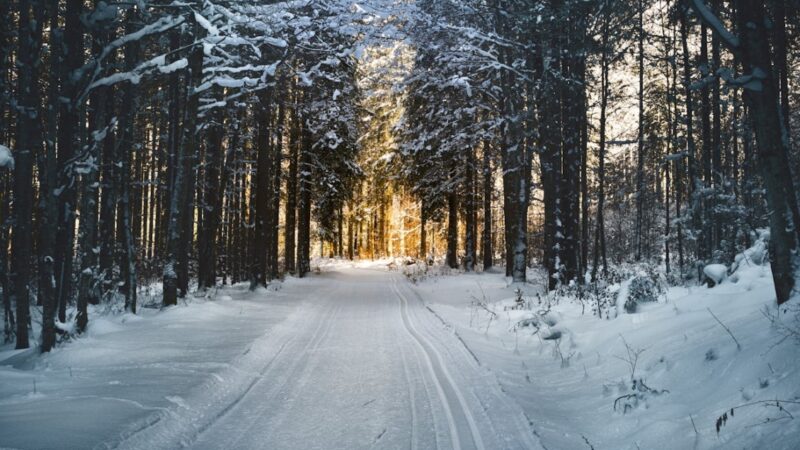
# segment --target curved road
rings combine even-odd
[[[229,372],[199,389],[176,409],[149,420],[116,445],[120,448],[281,449],[349,449],[372,448],[411,449],[491,449],[542,448],[522,410],[503,393],[493,374],[478,364],[461,342],[424,304],[400,274],[378,270],[362,269],[339,269],[284,288],[302,291],[305,299],[285,322],[255,341]]]

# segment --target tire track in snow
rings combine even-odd
[[[408,312],[408,301],[398,288],[396,277],[391,276],[391,288],[400,300],[401,306],[401,315],[404,327],[422,352],[434,382],[447,417],[453,448],[457,449],[468,448],[475,448],[479,450],[484,450],[484,445],[479,430],[462,394],[458,388],[443,361],[442,357],[425,336],[419,333],[411,321]],[[469,431],[462,430],[465,421]]]
[[[197,399],[202,403],[193,409],[178,411],[163,411],[157,416],[147,418],[144,423],[122,436],[119,440],[100,444],[101,448],[135,448],[190,447],[203,435],[236,409],[261,382],[267,379],[280,357],[286,353],[286,349],[301,340],[302,334],[293,333],[281,343],[279,348],[264,365],[252,373],[252,377],[240,384],[247,384],[244,389],[236,393],[233,399],[221,398],[214,400],[217,407],[210,408],[202,396]],[[322,329],[330,329],[328,320],[336,308],[332,307],[318,315],[323,316],[303,350],[310,348],[316,341]],[[199,388],[197,392],[217,389],[221,385],[227,390],[230,386],[215,377],[211,384],[207,383]],[[272,331],[268,331],[247,348],[267,342],[273,335]],[[231,363],[229,370],[242,373],[242,369]],[[287,377],[279,387],[285,385],[292,377]],[[296,367],[303,358],[299,358],[291,367]],[[245,358],[248,352],[239,357]]]
[[[410,432],[411,434],[410,449],[415,450],[418,448],[417,441],[418,436],[417,432],[418,424],[418,420],[416,408],[416,391],[412,382],[407,358],[405,350],[401,347],[400,352],[406,382],[408,389],[410,413],[411,417],[411,427]],[[398,301],[398,306],[400,310],[400,314],[402,315],[402,303]]]
[[[485,380],[487,389],[479,390],[483,395],[493,397],[498,403],[491,402],[488,398],[482,398],[479,392],[473,391],[476,401],[482,406],[484,415],[482,424],[489,425],[497,436],[506,436],[510,431],[507,426],[509,421],[502,423],[497,423],[498,417],[489,411],[496,408],[498,404],[511,407],[513,427],[517,430],[511,433],[520,439],[519,444],[524,443],[524,448],[545,448],[533,423],[524,411],[509,395],[495,374],[488,368],[484,366],[473,351],[459,334],[454,326],[448,322],[439,314],[429,306],[413,286],[406,284],[407,288],[429,312],[441,322],[443,326],[450,330],[460,343],[457,347],[464,357],[463,361],[468,366],[480,372],[479,378]],[[440,335],[438,342],[446,348],[454,349],[441,338],[445,335]],[[494,407],[490,403],[494,403]]]
[[[251,423],[246,426],[244,433],[240,433],[236,439],[231,443],[231,448],[235,448],[237,443],[243,438],[247,436],[249,431],[257,424],[259,419],[263,416],[266,409],[274,407],[273,401],[283,390],[286,386],[295,381],[298,373],[308,366],[309,356],[315,352],[325,340],[333,325],[334,319],[340,308],[339,306],[330,306],[322,317],[318,319],[318,323],[311,337],[301,351],[291,353],[301,355],[296,358],[281,381],[270,388],[267,395],[260,399],[257,413],[251,415],[252,419]],[[204,428],[191,442],[194,443],[201,439],[205,433],[213,428],[225,415],[220,415],[215,421]],[[271,371],[267,370],[259,376],[253,386],[254,388],[263,381],[275,381],[265,376]],[[253,389],[251,389],[237,401],[237,405],[246,399],[246,395]],[[227,408],[226,414],[235,408]]]
[[[291,369],[290,374],[280,385],[273,389],[261,403],[262,407],[259,410],[258,417],[262,416],[267,407],[274,407],[274,401],[280,394],[285,392],[286,398],[281,401],[285,404],[291,398],[294,392],[303,390],[308,381],[309,376],[314,370],[316,365],[309,364],[312,362],[311,356],[315,354],[326,340],[330,334],[331,330],[336,322],[336,318],[342,309],[340,303],[335,306],[330,308],[324,318],[321,319],[322,324],[325,325],[324,331],[316,337],[316,341],[312,344],[311,343],[302,351],[302,355]],[[273,424],[272,428],[279,429],[286,418],[279,416],[278,420]],[[242,435],[247,435],[252,428],[257,424],[253,422]],[[288,386],[288,389],[283,390]]]

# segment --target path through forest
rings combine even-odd
[[[120,368],[110,386],[102,376],[111,369],[98,362],[90,369],[64,355],[73,353],[68,349],[49,355],[48,371],[60,373],[59,367],[70,363],[71,371],[96,379],[84,388],[95,393],[99,384],[109,391],[95,397],[114,398],[113,405],[137,402],[138,407],[108,424],[97,424],[97,432],[77,433],[98,416],[72,412],[68,426],[38,443],[43,447],[73,446],[109,448],[304,448],[462,448],[466,449],[541,448],[521,408],[503,393],[492,374],[480,366],[451,330],[427,309],[403,276],[395,272],[366,268],[340,268],[303,280],[292,279],[276,292],[261,291],[250,295],[240,286],[221,291],[222,301],[190,306],[219,307],[227,312],[207,315],[215,323],[210,331],[206,325],[175,324],[176,315],[198,313],[176,308],[169,326],[161,327],[162,354],[168,360]],[[20,399],[31,411],[27,416],[0,417],[0,422],[25,428],[25,417],[40,420],[38,409],[46,410],[60,390],[39,379],[42,398]],[[198,369],[183,382],[172,370],[187,365]],[[80,394],[63,399],[65,411],[75,407]],[[113,333],[103,336],[103,346],[117,341]],[[149,350],[141,349],[132,356],[141,359]],[[63,379],[77,390],[75,378]],[[170,351],[188,347],[187,355]],[[138,384],[133,381],[144,377],[151,381]],[[284,317],[279,322],[273,304]],[[152,332],[138,329],[138,336]],[[118,413],[108,406],[110,417]]]

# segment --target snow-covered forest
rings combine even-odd
[[[0,0],[0,298],[4,336],[0,349],[0,448],[522,448],[573,449],[800,448],[800,3],[790,0]]]

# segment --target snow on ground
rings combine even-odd
[[[434,315],[413,295],[409,282],[382,262],[356,264],[336,262],[316,266],[319,273],[303,280],[289,279],[279,290],[248,293],[244,284],[222,290],[215,300],[194,302],[159,312],[91,318],[89,333],[47,355],[37,357],[35,350],[24,352],[4,351],[0,364],[0,447],[165,449],[180,448],[295,449],[426,448],[493,449],[535,449],[542,448],[520,406],[513,402]]]
[[[421,277],[415,289],[430,308],[446,322],[486,369],[494,373],[506,392],[524,408],[546,448],[648,449],[741,448],[800,449],[800,389],[800,343],[789,339],[777,345],[785,335],[764,316],[777,311],[769,267],[755,264],[741,264],[737,272],[712,289],[704,286],[670,288],[658,303],[640,305],[638,313],[622,313],[614,319],[598,319],[588,306],[574,299],[543,296],[540,284],[513,285],[501,274],[470,274]],[[516,289],[524,291],[522,310],[516,309]],[[712,312],[732,332],[742,349],[713,316]],[[727,413],[726,417],[717,434],[717,420]],[[633,361],[635,366],[636,391],[632,381]],[[773,402],[777,399],[796,403]]]
[[[86,335],[60,346],[49,354],[38,356],[38,349],[18,351],[9,346],[0,347],[0,447],[52,449],[75,448],[112,447],[136,430],[185,408],[185,399],[217,385],[236,384],[249,368],[248,350],[253,342],[268,336],[277,325],[298,312],[298,297],[270,291],[267,302],[263,291],[250,293],[245,283],[219,290],[214,301],[193,300],[186,306],[173,307],[163,310],[142,307],[138,316],[131,314],[92,316]],[[288,285],[300,282],[291,279]]]
[[[87,333],[46,355],[0,347],[0,448],[300,448],[430,448],[525,449],[746,448],[794,449],[800,447],[800,363],[796,357],[800,342],[781,340],[783,333],[764,316],[776,312],[769,269],[750,253],[714,289],[702,286],[669,288],[658,302],[639,304],[635,314],[607,304],[603,320],[595,317],[590,300],[582,303],[567,295],[543,296],[540,281],[512,286],[501,273],[463,274],[402,259],[361,262],[315,260],[315,274],[304,280],[290,279],[274,288],[249,292],[244,284],[221,289],[217,294],[164,310],[143,307],[139,315],[94,313]],[[629,280],[608,290],[620,298],[643,287]]]

